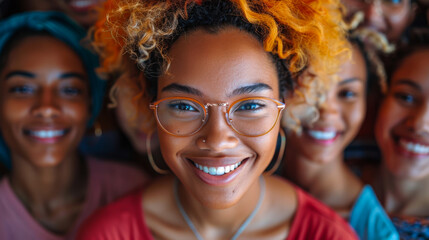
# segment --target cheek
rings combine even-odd
[[[242,142],[250,148],[257,154],[264,164],[268,165],[272,159],[274,155],[276,149],[278,134],[279,136],[279,129],[278,125],[267,134],[260,137],[251,138],[243,139]]]
[[[68,103],[64,103],[62,106],[64,114],[69,120],[74,122],[76,124],[85,126],[83,127],[85,131],[87,122],[91,116],[89,115],[91,114],[88,101],[78,101],[76,102]]]
[[[163,130],[158,127],[158,135],[159,143],[162,155],[164,159],[164,160],[171,169],[175,169],[174,165],[177,163],[177,157],[180,153],[183,150],[188,148],[194,144],[195,146],[195,143],[192,136],[190,137],[176,137],[164,132]]]
[[[391,27],[391,31],[400,32],[402,32],[408,23],[410,15],[410,9],[406,5],[405,6],[406,2],[403,7],[399,7],[396,9],[388,11],[386,11],[385,16]]]
[[[353,133],[359,131],[365,117],[366,111],[365,100],[366,99],[362,98],[353,105],[345,108],[346,116],[344,117],[348,118],[348,120],[349,126]]]
[[[379,145],[382,148],[387,145],[392,128],[398,124],[401,115],[398,108],[391,98],[388,98],[381,104],[376,123],[375,131],[375,135]]]
[[[1,120],[2,128],[9,128],[9,126],[2,126],[5,125],[11,125],[15,123],[15,124],[24,120],[27,119],[27,115],[30,111],[31,107],[31,103],[27,101],[20,101],[4,100],[1,104]]]

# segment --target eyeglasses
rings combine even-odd
[[[203,104],[195,99],[184,97],[171,97],[162,99],[150,104],[150,109],[153,109],[157,120],[162,129],[169,134],[176,136],[189,136],[198,132],[205,124],[208,120],[209,115],[208,108],[217,106],[226,108],[225,117],[227,123],[233,130],[239,134],[250,137],[257,137],[266,134],[273,129],[280,115],[281,111],[285,108],[285,104],[277,100],[265,97],[252,97],[240,99],[231,104],[225,103],[209,103]]]

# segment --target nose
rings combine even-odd
[[[381,1],[374,0],[376,1],[371,1],[366,4],[365,13],[365,24],[370,27],[372,27],[380,31],[382,31],[385,27],[385,23],[383,14],[383,10]]]
[[[32,114],[37,117],[44,118],[53,118],[57,117],[60,113],[60,109],[58,100],[56,97],[56,93],[50,90],[43,90],[37,95],[37,99],[34,106],[32,110]]]
[[[236,135],[237,134],[229,125],[226,121],[224,108],[220,107],[211,107],[208,120],[201,130],[200,136],[197,140],[197,145],[200,149],[213,151],[214,152],[222,152],[223,150],[230,149],[236,147],[239,141]]]
[[[429,134],[429,102],[426,102],[426,103],[419,107],[415,112],[408,120],[407,122],[407,126],[412,130],[418,133],[424,133]]]
[[[336,99],[336,97],[333,91],[329,91],[331,92],[326,95],[326,100],[322,102],[319,106],[319,111],[320,119],[323,120],[327,120],[333,117],[336,117],[340,112],[339,105]]]

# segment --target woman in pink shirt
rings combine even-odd
[[[97,208],[113,200],[143,183],[145,177],[137,170],[114,163],[105,162],[81,156],[78,150],[78,145],[87,128],[98,114],[104,92],[104,82],[98,78],[94,71],[97,58],[79,44],[86,33],[81,28],[63,14],[51,12],[34,12],[15,16],[0,23],[0,126],[2,139],[6,145],[0,145],[1,156],[13,164],[10,173],[0,181],[0,239],[38,239],[49,240],[74,239],[76,230],[82,221]]]

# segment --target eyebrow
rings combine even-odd
[[[36,78],[36,74],[35,74],[31,72],[21,70],[17,70],[9,73],[5,76],[5,80],[7,80],[13,77],[23,77],[32,79]],[[62,74],[61,74],[59,78],[61,79],[76,78],[81,80],[84,81],[87,79],[84,74],[77,73],[73,72],[67,72]]]
[[[178,84],[176,82],[165,87],[161,90],[163,92],[168,91],[175,92],[179,92],[186,93],[199,96],[203,96],[202,91],[201,93],[198,89],[191,87],[187,86]]]
[[[357,81],[361,82],[359,78],[348,78],[346,79],[345,79],[339,82],[339,85],[344,85],[351,82]]]
[[[418,90],[421,90],[421,86],[413,81],[409,79],[401,79],[399,80],[394,82],[393,85],[407,85],[412,87]]]
[[[272,90],[272,88],[268,85],[264,83],[257,83],[252,85],[241,87],[236,89],[230,94],[229,95],[231,96],[238,95],[255,92],[266,90]],[[197,89],[192,87],[187,86],[178,84],[176,82],[165,87],[161,90],[162,92],[166,91],[181,92],[195,95],[199,96],[203,96],[203,93]]]
[[[30,72],[18,70],[17,71],[13,71],[9,73],[5,76],[5,80],[7,80],[13,77],[17,77],[21,76],[19,77],[31,78],[35,78],[35,74],[34,74]]]
[[[272,90],[272,88],[268,85],[264,83],[257,83],[247,86],[241,87],[236,89],[232,92],[231,96],[245,94],[249,93],[258,92],[265,90]]]

